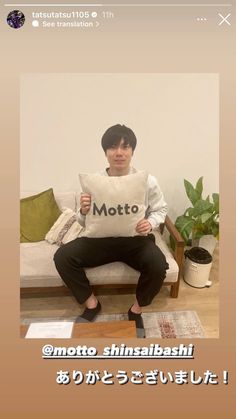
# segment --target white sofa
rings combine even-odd
[[[58,247],[54,244],[51,244],[45,241],[30,243],[20,243],[20,273],[21,295],[24,296],[29,294],[31,295],[48,292],[53,293],[57,291],[68,292],[54,265],[53,256]],[[125,288],[135,286],[139,277],[139,273],[125,264],[120,262],[115,262],[98,267],[86,269],[86,273],[96,292],[96,287],[111,288]],[[164,284],[171,286],[170,296],[177,297],[179,288],[180,270],[183,258],[184,243],[181,237],[168,217],[167,216],[165,225],[176,242],[175,255],[173,256],[159,231],[155,232],[156,243],[165,254],[169,267]],[[60,208],[66,207],[76,211],[78,207],[79,199],[79,194],[75,192],[60,192],[58,193],[54,191],[55,198]],[[22,198],[31,195],[37,194],[37,192],[33,191],[20,194]],[[161,229],[163,233],[164,224]]]

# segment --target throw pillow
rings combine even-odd
[[[138,172],[124,176],[105,176],[98,174],[79,174],[82,191],[91,195],[91,207],[89,212],[85,218],[85,229],[79,236],[92,237],[125,237],[138,235],[135,229],[138,222],[144,218],[146,209],[145,200],[148,173],[144,172]]]
[[[53,225],[45,237],[45,240],[52,244],[54,243],[59,246],[75,239],[79,236],[79,234],[82,229],[80,225],[77,220],[76,213],[72,210],[68,208],[64,208],[62,213]]]
[[[50,229],[61,213],[55,200],[52,187],[47,190],[40,193],[39,194],[21,199],[20,204],[20,242],[35,242],[44,240],[46,234]]]

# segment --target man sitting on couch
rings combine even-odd
[[[101,309],[101,305],[93,293],[83,268],[98,266],[116,261],[120,261],[125,263],[140,272],[139,278],[136,290],[136,298],[128,313],[128,318],[135,321],[138,337],[145,337],[142,315],[142,307],[150,304],[159,291],[165,278],[168,265],[162,252],[155,244],[155,239],[151,231],[164,222],[167,211],[167,205],[164,200],[163,195],[154,176],[148,175],[146,185],[146,212],[144,217],[137,222],[135,235],[131,237],[101,237],[97,238],[85,237],[80,237],[64,245],[57,250],[54,256],[55,265],[62,279],[71,290],[78,302],[86,307],[82,315],[77,320],[81,322],[88,322],[93,321]],[[131,162],[137,141],[134,132],[124,125],[118,124],[107,129],[102,138],[102,147],[110,166],[101,174],[105,176],[124,176],[137,173],[135,169],[131,167]],[[80,208],[78,215],[78,220],[81,225],[85,225],[85,219],[91,208],[91,194],[81,193]]]

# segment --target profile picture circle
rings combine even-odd
[[[9,26],[15,29],[21,28],[24,24],[25,20],[25,16],[24,15],[21,11],[17,10],[14,10],[9,13],[7,17],[7,22]]]

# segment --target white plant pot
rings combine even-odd
[[[201,237],[199,241],[199,246],[204,248],[205,249],[206,249],[212,256],[216,246],[217,240],[213,235],[206,235],[202,237]]]

